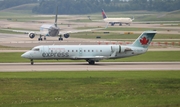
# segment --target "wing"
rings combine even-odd
[[[27,34],[32,33],[40,35],[45,35],[49,32],[47,31],[32,31],[20,30],[11,30],[14,32],[18,32]]]
[[[39,34],[44,35],[42,34],[47,34],[48,31],[32,31],[22,30],[18,30],[6,29],[1,29],[3,30],[15,32],[29,34],[30,33]]]
[[[87,16],[90,21],[101,22],[105,21],[103,20],[93,20],[92,21],[91,16]]]

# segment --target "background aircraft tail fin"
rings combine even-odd
[[[57,7],[55,19],[55,22],[54,24],[57,28],[57,24],[58,12],[58,5]]]
[[[132,46],[139,47],[148,48],[148,47],[150,44],[152,40],[157,32],[155,31],[146,31],[144,32],[136,39],[132,45]]]
[[[102,8],[102,13],[103,19],[107,18],[107,16],[104,10]]]

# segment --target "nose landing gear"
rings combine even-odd
[[[33,59],[29,60],[31,61],[31,65],[35,64],[34,63]]]

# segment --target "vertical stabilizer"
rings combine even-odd
[[[58,11],[58,5],[57,7],[55,19],[55,22],[54,24],[57,28],[57,23]]]
[[[107,18],[107,16],[104,10],[102,8],[102,15],[103,19]]]
[[[148,48],[148,47],[150,44],[152,40],[157,32],[155,31],[146,31],[144,32],[136,39],[132,45],[132,46],[139,47]]]

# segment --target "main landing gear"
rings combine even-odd
[[[41,36],[38,38],[38,41],[42,41],[43,40],[42,37],[44,35],[39,35]],[[46,37],[44,36],[44,40],[46,40]]]
[[[60,35],[59,40],[59,41],[63,41],[62,35]]]
[[[33,59],[29,60],[31,61],[31,65],[35,64],[34,63]]]
[[[91,60],[87,62],[91,65],[94,65],[95,63],[95,61]]]
[[[111,23],[111,26],[114,26],[114,23]]]

